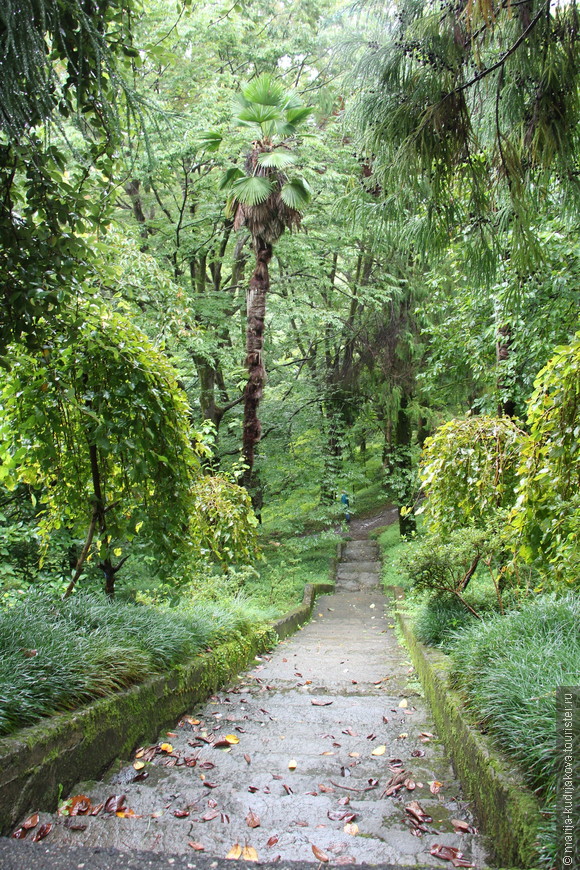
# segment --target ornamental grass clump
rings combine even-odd
[[[569,592],[565,597],[545,596],[527,602],[517,611],[483,620],[457,633],[452,653],[451,681],[463,694],[467,705],[482,726],[508,755],[517,761],[529,785],[540,797],[545,811],[551,816],[554,810],[560,766],[564,755],[557,751],[556,712],[556,691],[559,686],[578,685],[580,671],[580,634],[577,629],[580,618],[580,597]],[[554,821],[547,835],[548,853],[554,837]]]
[[[6,734],[57,712],[74,709],[93,700],[132,685],[188,659],[212,645],[227,639],[250,635],[265,622],[265,615],[239,601],[216,605],[193,605],[188,609],[146,606],[107,600],[97,595],[79,594],[63,602],[38,592],[19,605],[0,613],[0,734]]]

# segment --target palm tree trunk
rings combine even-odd
[[[256,264],[250,283],[247,298],[246,361],[249,376],[244,395],[244,417],[242,454],[247,467],[242,482],[246,488],[251,489],[256,444],[258,444],[261,434],[261,425],[258,415],[259,404],[262,396],[266,373],[263,358],[263,350],[267,292],[269,288],[269,263],[272,257],[272,245],[257,237],[254,241]]]

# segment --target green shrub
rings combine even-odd
[[[462,630],[477,620],[457,598],[449,596],[435,596],[425,601],[416,609],[414,617],[414,628],[416,636],[421,642],[431,646],[440,647],[447,649],[451,647],[457,631]]]

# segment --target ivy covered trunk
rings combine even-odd
[[[255,451],[261,435],[261,425],[258,415],[259,406],[262,396],[266,373],[263,358],[263,350],[267,292],[269,288],[269,263],[272,257],[272,245],[266,242],[259,235],[254,241],[256,264],[250,283],[247,298],[246,364],[248,371],[248,379],[244,393],[243,456],[247,467],[244,473],[243,485],[251,490]]]

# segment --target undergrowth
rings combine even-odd
[[[179,608],[150,607],[145,605],[109,601],[97,595],[77,594],[64,602],[44,594],[34,594],[20,604],[0,613],[0,734],[5,734],[59,711],[68,710],[131,685],[194,656],[211,645],[227,639],[250,635],[268,616],[238,599],[220,604],[185,603]]]
[[[542,846],[545,859],[550,864],[555,855],[556,829],[555,808],[563,754],[557,751],[556,712],[556,694],[558,687],[577,685],[580,672],[580,634],[577,629],[580,618],[580,598],[572,592],[563,597],[545,596],[526,603],[519,609],[504,616],[496,615],[471,626],[455,636],[456,642],[451,652],[452,664],[451,681],[462,692],[467,707],[473,712],[480,724],[520,766],[530,787],[541,796],[544,811],[549,817]],[[576,782],[580,776],[580,759],[576,759]]]

